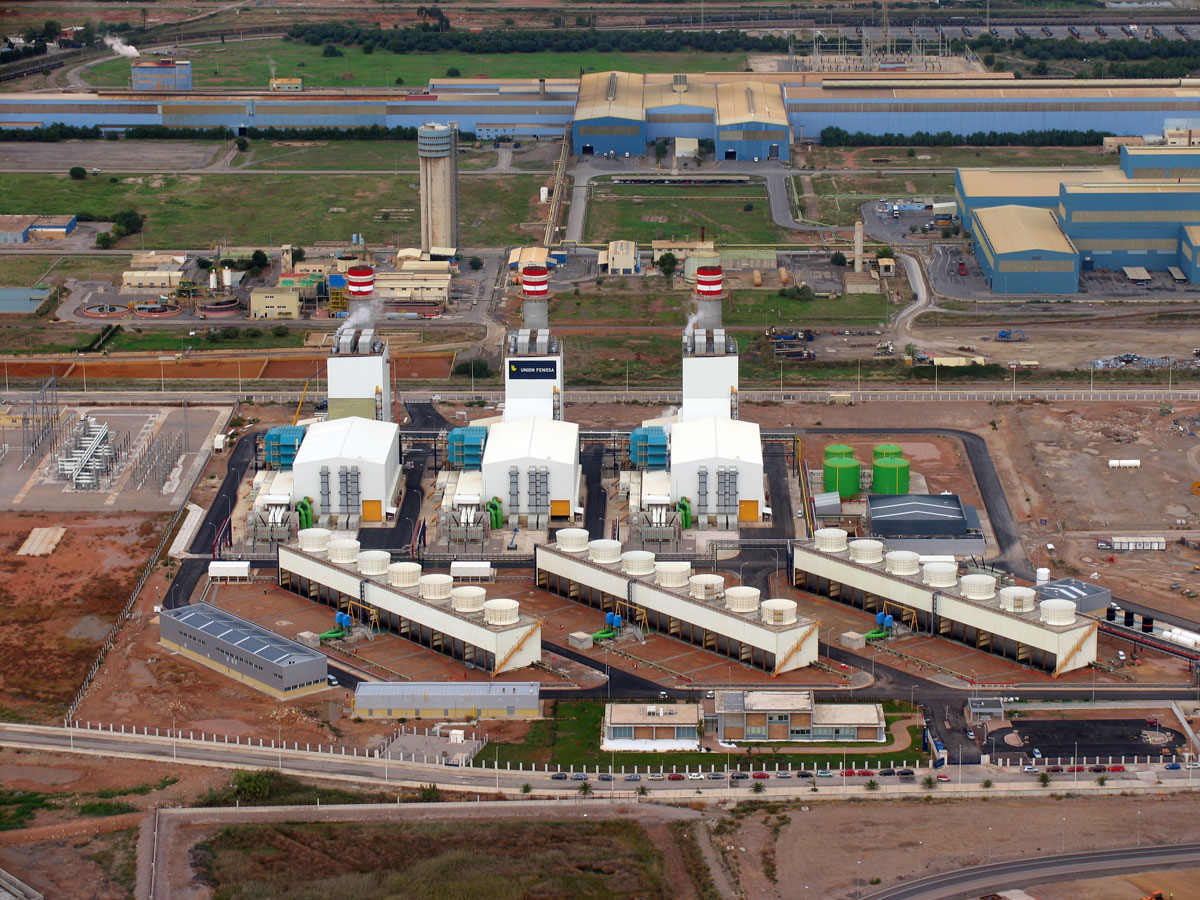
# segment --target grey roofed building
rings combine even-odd
[[[471,718],[534,718],[540,715],[540,685],[536,682],[485,682],[456,681],[452,682],[360,682],[356,687],[354,705],[360,715],[396,718],[447,717],[465,716]]]
[[[207,603],[198,603],[173,609],[163,609],[160,615],[160,640],[166,645],[213,667],[232,670],[239,677],[273,693],[286,693],[306,688],[317,689],[326,687],[327,659],[323,654]]]
[[[921,495],[869,495],[868,500],[868,512],[872,533],[878,536],[913,537],[934,537],[961,536],[981,531],[978,514],[973,507],[964,505],[959,497],[951,494]]]
[[[1076,603],[1078,612],[1085,613],[1106,608],[1112,600],[1112,594],[1110,590],[1099,585],[1074,578],[1059,578],[1036,587],[1039,600],[1052,599],[1065,599]]]

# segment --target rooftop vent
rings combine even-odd
[[[611,72],[609,78],[606,93],[606,99],[609,103],[616,99],[617,87],[617,72]]]

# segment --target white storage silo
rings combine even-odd
[[[1036,571],[1036,575],[1035,584],[1038,586],[1044,585],[1050,581],[1050,570],[1046,567],[1039,567]]]
[[[428,601],[441,602],[449,599],[453,580],[449,574],[435,573],[421,575],[418,580],[419,593],[421,598]]]
[[[325,553],[328,549],[331,533],[330,529],[314,528],[301,529],[298,533],[298,538],[300,550],[310,553]]]
[[[609,565],[619,562],[621,558],[621,542],[616,540],[599,539],[588,542],[588,558],[592,562],[604,565]]]
[[[939,588],[947,588],[954,587],[957,583],[957,565],[950,563],[936,562],[926,564],[922,569],[922,575],[924,583],[929,586]]]
[[[411,562],[397,562],[389,565],[387,569],[389,586],[401,588],[413,588],[418,586],[422,568],[419,563]]]
[[[1051,625],[1070,625],[1074,623],[1076,616],[1076,605],[1073,601],[1057,598],[1052,598],[1041,602],[1039,609],[1039,616],[1042,622]]]
[[[719,597],[724,587],[724,578],[716,574],[701,574],[692,576],[688,580],[689,592],[693,598],[704,600],[715,600]]]
[[[360,548],[359,540],[340,538],[331,540],[328,544],[328,558],[330,562],[343,565],[351,565],[356,563]]]
[[[655,557],[654,553],[649,551],[634,550],[622,553],[622,569],[625,574],[637,577],[653,575],[654,571]]]
[[[691,571],[691,564],[686,561],[655,561],[655,580],[659,586],[670,589],[678,589],[687,586]]]
[[[960,581],[960,591],[962,596],[967,599],[979,601],[991,600],[996,595],[996,577],[987,574],[980,573],[963,576]]]
[[[999,592],[1001,609],[1012,612],[1025,613],[1033,611],[1036,603],[1036,592],[1033,588],[1016,586],[1000,588]]]
[[[919,553],[912,551],[891,551],[885,554],[885,563],[886,571],[892,574],[904,576],[916,575],[920,572]]]
[[[556,532],[557,549],[563,552],[578,553],[587,549],[590,535],[586,529],[580,528],[563,528]]]
[[[453,587],[450,592],[451,604],[455,611],[466,614],[480,612],[484,607],[486,596],[486,592],[484,588],[472,585]]]
[[[815,546],[818,551],[829,553],[837,553],[845,551],[847,547],[847,532],[839,528],[820,528],[814,532]]]
[[[388,551],[380,550],[365,550],[358,554],[357,563],[360,574],[371,576],[377,576],[386,574],[392,557]]]
[[[774,598],[763,601],[760,607],[761,619],[765,624],[776,625],[785,625],[794,624],[797,619],[797,604],[794,600],[779,598]]]
[[[727,610],[737,613],[753,613],[758,611],[760,600],[760,589],[748,586],[734,586],[725,589],[725,602]]]
[[[861,564],[879,564],[883,559],[883,543],[877,540],[867,539],[862,539],[849,542],[850,559]]]
[[[519,603],[515,599],[499,598],[485,601],[483,605],[484,618],[487,625],[497,626],[516,624],[519,620]]]

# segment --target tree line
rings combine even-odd
[[[1110,133],[1095,130],[1079,131],[1055,129],[1017,132],[980,131],[965,135],[945,131],[936,133],[921,131],[910,134],[885,133],[870,134],[859,131],[852,133],[835,126],[828,126],[820,132],[821,145],[844,147],[868,147],[885,146],[889,147],[1004,146],[1065,146],[1070,147],[1099,146]]]

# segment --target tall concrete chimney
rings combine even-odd
[[[863,239],[864,235],[863,224],[862,220],[856,220],[855,224],[854,247],[854,273],[861,273],[863,269]]]

